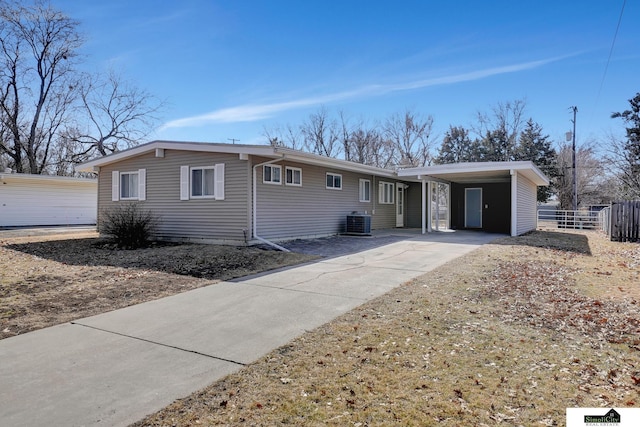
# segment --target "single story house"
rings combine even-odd
[[[93,179],[13,173],[8,170],[0,174],[0,227],[33,226],[90,225],[96,224],[97,216],[97,193],[98,181]]]
[[[536,191],[538,185],[548,185],[549,181],[531,162],[470,163],[389,170],[303,152],[283,147],[166,141],[155,141],[82,164],[79,170],[98,172],[98,212],[128,201],[140,201],[160,218],[156,237],[160,239],[240,244],[266,241],[270,243],[296,238],[326,236],[344,232],[348,215],[357,212],[367,216],[372,229],[403,227],[421,228],[423,232],[442,229],[474,229],[518,235],[536,228]]]

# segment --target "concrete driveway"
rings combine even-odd
[[[222,283],[0,341],[0,419],[3,425],[46,426],[127,425],[239,369],[298,336],[403,283],[501,236],[469,232],[420,234],[398,231],[375,236],[363,250],[276,272]],[[297,242],[309,251],[314,242]]]

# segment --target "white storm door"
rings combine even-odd
[[[465,188],[465,228],[482,228],[482,188]]]
[[[404,184],[398,183],[396,185],[396,191],[397,195],[396,200],[396,227],[404,227],[404,211],[405,207],[404,206],[405,202],[404,198],[405,194],[404,189]]]

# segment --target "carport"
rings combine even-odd
[[[488,162],[464,163],[408,168],[398,170],[398,176],[421,183],[420,199],[421,207],[419,214],[423,234],[441,228],[477,230],[510,234],[512,237],[536,229],[537,187],[549,185],[549,180],[530,160],[517,162]],[[417,215],[417,210],[413,210],[413,215]],[[441,219],[444,214],[445,220]]]

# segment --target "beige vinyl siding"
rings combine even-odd
[[[517,219],[516,231],[518,235],[522,234],[535,229],[536,225],[537,195],[537,186],[531,181],[521,174],[517,174]]]
[[[260,237],[275,240],[284,240],[292,238],[330,235],[345,232],[346,216],[353,211],[372,215],[372,229],[395,227],[395,205],[379,205],[378,200],[378,177],[335,169],[290,162],[285,160],[275,164],[283,166],[283,171],[288,166],[302,169],[302,186],[292,186],[263,183],[263,167],[257,167],[257,230]],[[371,180],[371,202],[359,202],[359,179]],[[326,188],[326,172],[342,176],[342,190]],[[254,165],[267,160],[254,158]],[[396,182],[391,179],[383,179],[383,181]]]
[[[394,228],[396,225],[396,200],[397,194],[395,188],[395,184],[400,181],[389,178],[375,177],[372,183],[372,197],[375,201],[375,213],[372,217],[372,229],[377,229]],[[379,194],[380,182],[389,182],[394,184],[394,204],[380,204]]]
[[[162,239],[214,242],[244,243],[250,227],[248,206],[250,201],[250,170],[248,161],[239,159],[237,154],[195,152],[165,149],[163,157],[156,157],[154,151],[100,168],[99,197],[98,202],[99,212],[124,201],[112,201],[112,171],[124,172],[144,169],[146,177],[146,200],[140,203],[160,218],[156,237]],[[200,199],[180,200],[180,166],[212,166],[216,164],[224,164],[224,200]]]

